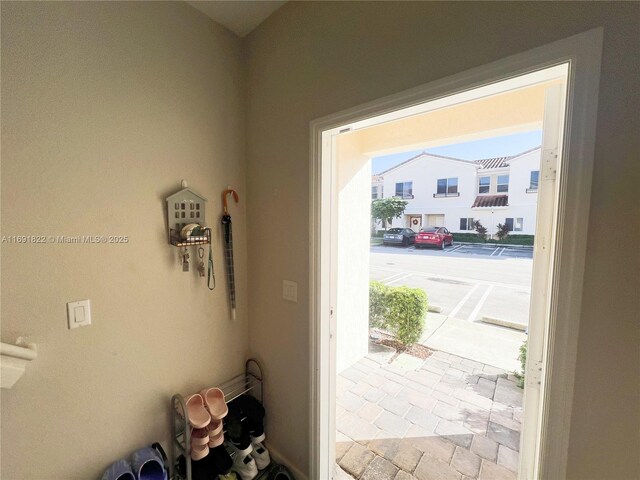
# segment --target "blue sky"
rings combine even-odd
[[[542,130],[529,132],[516,134],[442,146],[425,150],[430,153],[468,160],[506,156],[514,155],[541,145]],[[377,174],[421,153],[424,150],[418,150],[372,158],[372,173]]]

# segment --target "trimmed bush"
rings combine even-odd
[[[476,233],[453,233],[454,240],[455,242],[478,243],[485,243],[506,244],[515,245],[532,246],[534,242],[534,235],[521,235],[510,232],[508,237],[502,241],[498,240],[481,240]]]
[[[371,281],[370,286],[369,309],[370,313],[369,318],[369,328],[385,328],[385,319],[387,315],[386,298],[387,291],[389,288],[382,283],[375,281]]]
[[[389,287],[379,282],[370,282],[370,327],[384,328],[394,334],[397,340],[406,347],[418,341],[424,329],[424,324],[428,306],[427,294],[421,289],[403,286],[397,287]]]

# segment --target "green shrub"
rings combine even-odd
[[[482,240],[482,241],[486,240],[487,236],[487,228],[483,226],[480,222],[481,221],[475,221],[474,226],[475,229],[477,233],[478,239]]]
[[[514,234],[511,232],[507,238],[501,241],[499,240],[489,240],[488,243],[532,246],[534,242],[534,235],[524,235]],[[478,243],[487,243],[487,240],[480,239],[476,233],[454,233],[453,236],[455,242]]]
[[[387,315],[386,297],[389,287],[380,282],[375,281],[371,281],[370,284],[369,309],[369,328],[385,328],[385,319]]]
[[[478,238],[478,235],[475,233],[453,233],[454,242],[458,242],[479,243],[485,243],[485,241]]]
[[[509,229],[507,225],[505,224],[498,223],[497,226],[496,236],[498,237],[498,240],[502,241],[506,239],[508,237],[509,233]]]
[[[403,286],[395,287],[389,287],[379,282],[371,281],[370,286],[370,301],[369,305],[370,315],[370,327],[384,328],[392,333],[400,343],[406,347],[418,341],[424,329],[424,322],[428,307],[427,295],[422,289]]]
[[[518,379],[517,386],[524,389],[525,376],[525,372],[527,355],[527,343],[526,341],[520,346],[519,353],[520,351],[518,358],[521,364],[521,373],[517,373],[515,374]]]
[[[498,243],[502,243],[516,245],[533,246],[535,237],[534,235],[526,235],[522,234],[522,235],[510,233],[508,237],[502,242],[495,242]]]

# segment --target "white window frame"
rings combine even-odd
[[[522,232],[523,230],[524,217],[506,217],[505,220],[505,224],[506,226],[508,220],[511,220],[512,226],[513,228],[508,232]],[[518,219],[520,222],[520,229],[517,229],[516,227],[518,223]]]
[[[399,198],[406,199],[412,199],[414,198],[413,191],[413,181],[407,181],[403,182],[395,182],[395,189],[394,196]],[[398,195],[398,184],[402,184],[403,185],[402,192],[402,196]],[[406,193],[407,190],[406,187],[409,183],[410,186],[409,191],[412,193]]]
[[[433,196],[434,198],[439,197],[456,197],[460,196],[459,187],[459,177],[450,177],[446,178],[441,178],[437,179],[436,184],[436,192]],[[438,192],[439,184],[441,180],[445,180],[445,192],[443,193]],[[456,192],[449,192],[450,184],[449,186],[451,180],[455,180],[455,184]]]
[[[538,170],[532,170],[531,172],[530,170],[529,186],[526,190],[526,193],[537,193],[540,180],[540,171]],[[531,186],[533,185],[532,178],[533,174],[536,173],[536,171],[538,175],[538,179],[535,187]]]
[[[330,292],[332,248],[336,247],[336,226],[332,221],[332,213],[335,209],[333,176],[332,149],[335,137],[346,128],[353,129],[378,124],[384,119],[396,119],[401,109],[403,115],[424,112],[423,105],[428,101],[432,108],[438,101],[456,95],[462,99],[468,92],[527,74],[534,75],[547,69],[564,64],[569,64],[567,99],[562,149],[561,175],[564,180],[559,186],[558,217],[551,243],[535,247],[550,249],[553,257],[553,280],[548,293],[548,342],[545,347],[547,367],[541,371],[541,386],[545,391],[541,412],[538,447],[533,464],[521,466],[520,478],[566,478],[577,349],[580,323],[597,116],[603,29],[600,27],[393,95],[312,121],[310,125],[310,195],[309,294],[310,400],[309,479],[332,478],[334,465],[329,447],[336,428],[326,419],[333,419],[329,400],[332,334],[330,327],[334,318]],[[553,152],[543,152],[543,157],[552,158]]]
[[[489,175],[483,175],[478,177],[478,193],[479,195],[490,194],[491,192],[491,176]],[[487,178],[489,181],[488,185],[480,185],[480,180]],[[480,189],[482,187],[487,187],[487,191],[485,192],[481,192]]]
[[[463,219],[466,220],[466,226],[467,228],[463,229],[459,229],[462,231],[474,231],[475,229],[473,226],[475,222],[475,221],[473,217],[460,217],[461,222]],[[471,223],[469,223],[469,220],[471,220]],[[469,228],[470,226],[473,228]]]
[[[501,174],[496,176],[496,193],[500,194],[501,193],[508,193],[509,191],[509,182],[510,178],[509,174]],[[500,180],[501,177],[506,177],[507,179],[506,183],[501,183]],[[504,190],[500,190],[500,187],[506,185],[506,189]]]

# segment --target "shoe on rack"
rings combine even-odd
[[[238,451],[243,456],[249,455],[251,448],[251,441],[249,431],[246,424],[241,421],[242,417],[242,411],[235,407],[232,401],[229,407],[229,412],[225,420],[227,439],[234,449]]]
[[[200,393],[204,401],[204,405],[214,420],[219,420],[223,418],[227,415],[228,411],[224,393],[219,388],[213,387],[212,388],[202,389]]]
[[[234,456],[233,470],[240,476],[242,480],[253,480],[258,474],[258,469],[255,461],[253,457],[250,455],[243,456],[236,453]]]
[[[232,471],[228,472],[230,473],[224,474],[219,474],[218,476],[218,480],[238,480],[238,478],[236,472]]]
[[[193,428],[198,429],[205,428],[211,421],[211,417],[208,411],[206,410],[203,397],[199,394],[194,394],[187,397],[186,402],[187,413],[189,422]]]
[[[252,443],[252,450],[250,454],[255,461],[256,465],[259,470],[262,470],[269,466],[271,462],[269,452],[263,444],[258,442],[259,443]]]
[[[233,460],[230,455],[225,446],[221,444],[220,446],[210,449],[211,464],[215,467],[216,474],[223,476],[229,473],[233,465]]]
[[[199,446],[205,445],[210,442],[209,436],[209,432],[207,428],[200,429],[191,429],[191,444]]]
[[[193,461],[198,461],[203,459],[208,456],[209,452],[209,448],[207,444],[201,445],[193,444],[192,442],[190,456]]]

